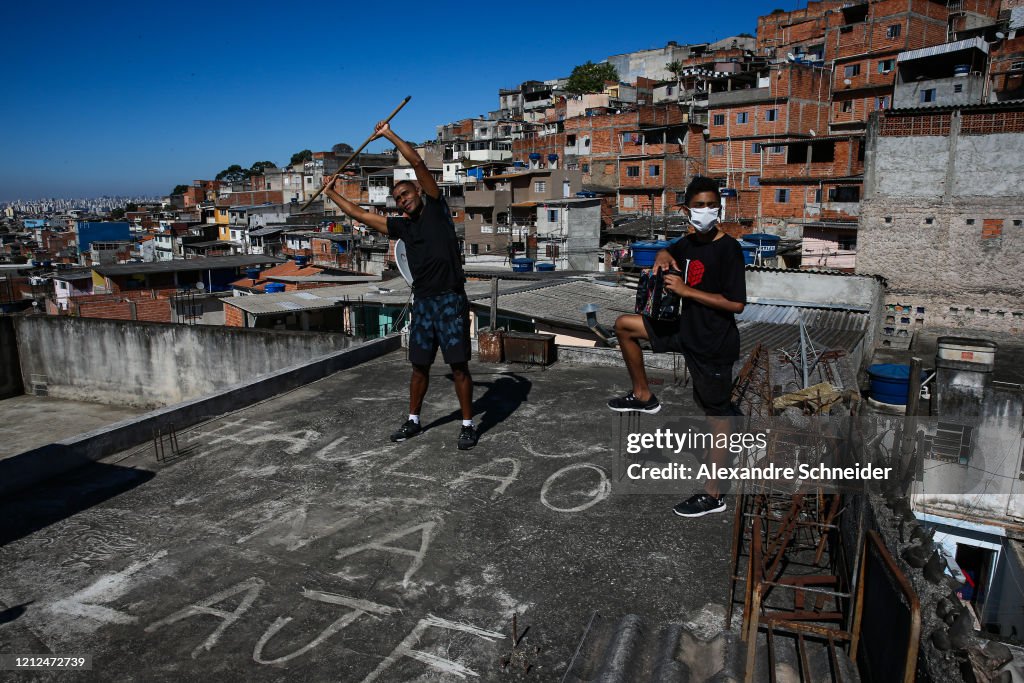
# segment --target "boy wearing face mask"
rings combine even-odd
[[[740,340],[735,318],[745,308],[746,292],[742,250],[738,241],[717,229],[721,208],[721,197],[717,181],[697,176],[686,189],[684,207],[693,231],[658,253],[654,271],[669,270],[683,273],[665,275],[665,287],[683,298],[679,322],[656,321],[639,315],[623,315],[616,320],[615,330],[632,385],[632,391],[607,403],[610,409],[621,412],[658,413],[662,406],[649,388],[639,340],[648,339],[655,353],[674,352],[683,354],[692,380],[694,398],[707,416],[712,430],[717,434],[730,432],[729,417],[740,414],[731,403],[732,367],[739,356]],[[705,486],[705,493],[696,495],[676,506],[674,512],[683,517],[695,517],[726,510],[718,482],[710,479]],[[710,462],[727,467],[729,455],[725,448],[709,450]]]

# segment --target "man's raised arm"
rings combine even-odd
[[[382,121],[375,125],[376,138],[383,137],[393,143],[401,154],[412,166],[420,186],[424,193],[434,199],[440,198],[440,189],[425,163],[412,146],[397,135],[386,121]]]
[[[325,187],[325,192],[341,209],[346,214],[350,217],[368,226],[381,233],[388,234],[386,217],[363,209],[338,193],[334,188],[334,183]]]

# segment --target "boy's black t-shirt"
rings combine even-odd
[[[707,243],[700,242],[695,234],[691,233],[669,246],[668,250],[683,272],[687,273],[687,284],[701,291],[721,294],[730,301],[746,304],[746,292],[743,253],[738,241],[724,234],[719,238]],[[717,363],[732,363],[739,358],[740,340],[734,314],[709,307],[688,298],[683,298],[679,327],[680,342],[684,350],[701,360]]]
[[[435,199],[423,194],[424,205],[415,220],[403,217],[390,217],[386,220],[389,238],[403,240],[406,246],[408,259],[413,278],[412,292],[419,297],[433,296],[451,291],[464,292],[465,277],[462,266],[458,240],[447,203],[443,198]]]

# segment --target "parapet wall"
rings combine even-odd
[[[146,408],[154,408],[190,400],[308,360],[347,348],[353,340],[341,334],[290,332],[67,317],[12,317],[20,362],[21,376],[45,383],[47,394],[52,397]]]

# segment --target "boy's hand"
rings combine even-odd
[[[653,272],[656,274],[663,270],[674,270],[679,271],[680,269],[677,263],[667,250],[663,249],[657,254],[653,268]]]
[[[323,187],[324,191],[338,191],[336,187],[337,181],[341,178],[334,178],[331,176],[324,176],[321,180]]]
[[[664,280],[665,288],[685,299],[693,289],[683,281],[683,277],[679,274],[666,274]]]
[[[387,137],[391,130],[390,126],[388,122],[382,120],[377,123],[375,127],[375,133],[373,138],[374,140],[378,139],[382,137]]]

